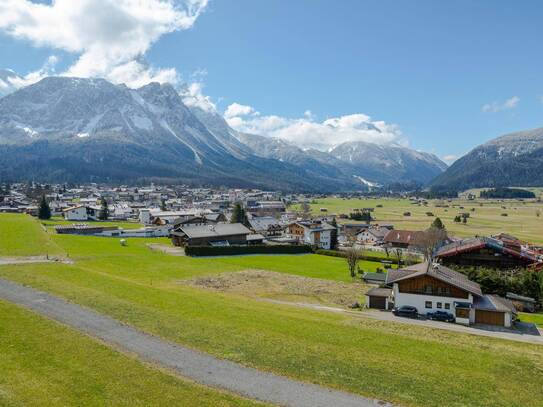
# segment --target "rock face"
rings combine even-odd
[[[468,188],[485,187],[530,186],[543,186],[543,128],[536,129],[508,134],[497,138],[477,147],[457,161],[448,169],[431,183],[432,187],[437,189],[463,190]]]
[[[350,180],[332,180],[310,173],[295,165],[257,156],[234,136],[234,132],[219,115],[196,108],[189,109],[172,86],[153,83],[138,89],[130,89],[123,85],[114,85],[102,79],[87,79],[51,77],[12,93],[0,99],[0,178],[9,180],[76,181],[134,181],[144,179],[158,179],[202,185],[230,185],[308,191],[327,191],[355,189],[358,185]]]
[[[382,146],[364,142],[345,143],[328,152],[301,149],[282,140],[240,133],[229,127],[221,115],[211,109],[185,105],[179,93],[171,85],[152,83],[138,89],[131,89],[123,85],[115,85],[103,79],[92,79],[49,77],[37,83],[15,91],[3,86],[8,94],[0,99],[0,179],[57,182],[132,182],[146,180],[159,180],[200,185],[220,185],[320,192],[364,190],[377,184],[399,181],[416,181],[424,183],[445,169],[446,165],[434,156],[397,146]],[[0,71],[0,88],[17,75],[10,71]]]

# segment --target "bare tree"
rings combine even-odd
[[[355,278],[356,276],[357,266],[360,259],[361,253],[359,249],[355,247],[349,247],[345,252],[345,256],[348,266],[351,278]]]
[[[309,218],[311,213],[311,208],[310,206],[306,201],[302,202],[301,207],[302,217],[304,220]]]
[[[393,252],[393,254],[396,258],[397,262],[397,268],[399,269],[400,267],[403,255],[403,251],[401,248],[396,248]]]
[[[432,262],[436,251],[442,244],[447,238],[447,234],[446,230],[434,227],[431,227],[425,231],[421,233],[415,246],[423,253],[425,261]]]

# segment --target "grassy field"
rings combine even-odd
[[[50,254],[51,255],[62,255],[63,251],[56,243],[49,238],[46,232],[40,224],[33,217],[16,214],[0,214],[0,256],[34,256]]]
[[[342,280],[348,271],[340,269],[341,259],[315,256],[256,256],[198,259],[170,256],[148,250],[145,239],[128,239],[128,246],[122,247],[116,239],[50,235],[51,239],[69,253],[75,264],[51,264],[8,266],[0,267],[0,276],[50,292],[91,308],[151,333],[236,362],[304,380],[410,406],[537,406],[543,397],[543,347],[539,346],[372,320],[309,310],[252,299],[240,294],[217,293],[181,284],[182,280],[221,272],[263,267],[283,272]]]
[[[535,323],[538,327],[543,328],[543,313],[519,313],[519,317],[521,321]]]
[[[69,405],[88,406],[169,406],[173,405],[194,406],[250,406],[254,403],[182,380],[115,351],[83,335],[10,304],[0,301],[0,397],[0,406],[65,406]]]
[[[458,199],[449,201],[437,200],[430,200],[427,206],[414,204],[408,199],[356,199],[326,198],[316,200],[310,205],[314,214],[322,214],[320,208],[326,208],[329,214],[349,214],[353,209],[374,208],[373,216],[376,222],[391,223],[398,229],[422,230],[428,227],[434,218],[425,213],[430,212],[441,219],[447,228],[452,234],[462,237],[478,235],[488,235],[506,232],[526,240],[537,243],[543,243],[543,203],[532,201],[523,201],[509,200],[505,201],[493,200],[477,200],[473,201]],[[470,214],[467,224],[454,223],[455,216],[463,212],[469,212]],[[450,207],[435,207],[436,203],[448,205]],[[412,216],[404,216],[404,212],[410,212]],[[536,216],[539,210],[540,216]],[[502,216],[505,212],[508,216]]]
[[[81,222],[69,221],[65,220],[61,217],[55,216],[48,220],[41,220],[40,222],[49,228],[59,225],[71,225],[75,223],[86,223],[90,226],[117,226],[124,229],[135,229],[140,228],[144,225],[136,222],[118,221],[91,221]]]

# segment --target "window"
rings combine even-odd
[[[442,307],[442,303],[441,302],[437,302],[437,306],[436,304],[437,308],[441,309]]]
[[[431,309],[432,307],[432,302],[430,301],[426,301],[425,304],[425,308],[427,309]]]
[[[449,303],[445,303],[444,305],[446,310],[449,310],[450,308],[450,304]]]
[[[431,294],[432,292],[432,286],[430,285],[426,285],[425,290],[426,293]]]

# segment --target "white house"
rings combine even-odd
[[[390,230],[386,228],[382,227],[373,227],[364,229],[356,235],[358,242],[366,244],[370,244],[375,245],[379,244],[383,242],[385,237],[389,232]]]
[[[75,221],[80,221],[97,220],[99,211],[99,208],[81,205],[71,207],[67,208],[62,211],[63,215],[66,220]]]
[[[436,263],[430,264],[426,262],[400,269],[390,269],[387,274],[386,284],[393,287],[387,302],[393,302],[397,308],[406,305],[413,306],[417,309],[419,314],[425,314],[436,311],[445,311],[454,315],[457,323],[468,325],[473,324],[498,325],[510,328],[516,316],[516,311],[512,303],[508,300],[495,295],[484,295],[478,283],[471,281],[463,274]]]
[[[290,235],[296,238],[299,242],[317,247],[323,249],[331,249],[332,231],[336,230],[335,227],[321,221],[299,221],[301,222],[296,222],[290,225],[288,229]]]

